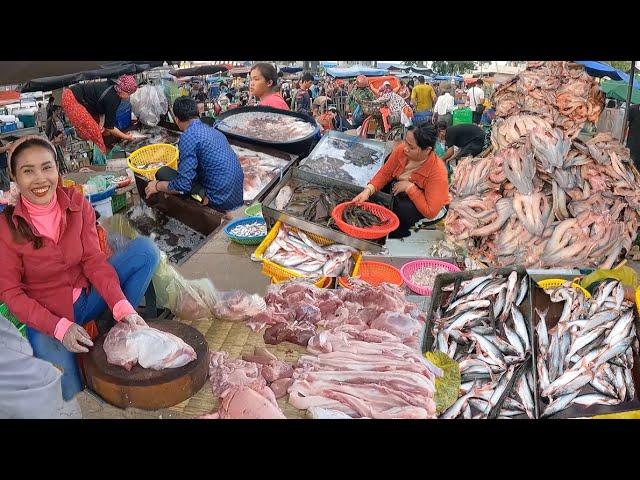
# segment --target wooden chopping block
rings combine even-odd
[[[197,359],[182,367],[157,371],[136,365],[129,371],[120,366],[108,364],[103,346],[106,335],[102,335],[95,340],[93,348],[88,353],[80,355],[79,363],[88,387],[109,403],[120,408],[133,407],[148,410],[154,410],[171,407],[190,398],[202,388],[208,377],[208,345],[204,337],[199,331],[192,327],[174,320],[151,322],[150,327],[174,334],[193,347],[197,355]]]

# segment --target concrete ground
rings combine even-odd
[[[190,279],[209,277],[220,291],[241,289],[251,293],[265,294],[270,282],[269,278],[261,274],[262,263],[251,261],[251,255],[256,247],[239,245],[230,241],[221,228],[211,240],[177,269],[181,274]],[[125,410],[110,405],[91,392],[84,390],[77,397],[84,418],[93,419],[155,419],[190,418],[175,411],[166,410],[148,411],[130,408]],[[442,233],[420,230],[406,239],[388,241],[389,253],[396,256],[427,256],[428,246],[435,240],[440,238]],[[234,216],[243,216],[242,209],[234,213]],[[209,389],[211,385],[207,382],[203,388]]]

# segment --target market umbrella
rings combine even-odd
[[[600,86],[608,98],[616,99],[622,101],[627,101],[628,91],[629,86],[627,82],[614,80],[602,80]],[[631,103],[634,104],[640,103],[640,88],[638,88],[637,84],[635,84],[632,92]]]
[[[170,74],[176,77],[199,76],[209,75],[230,70],[226,65],[204,65],[188,68],[176,69],[170,70]]]

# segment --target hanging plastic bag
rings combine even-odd
[[[131,107],[134,114],[139,120],[142,123],[149,126],[157,126],[160,121],[161,116],[167,113],[168,109],[168,100],[161,86],[145,85],[137,90],[130,98]]]
[[[208,279],[187,280],[177,274],[170,282],[166,289],[168,297],[168,307],[174,314],[178,318],[184,320],[195,320],[212,317],[215,306],[216,292],[212,282]]]

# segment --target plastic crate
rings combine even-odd
[[[5,303],[0,304],[0,314],[10,322],[16,327],[23,337],[27,338],[27,332],[26,325],[20,322],[9,310]]]
[[[113,195],[111,199],[112,203],[112,213],[116,213],[126,208],[127,202],[126,197],[126,193],[122,193],[124,194]]]
[[[464,108],[462,109],[457,109],[452,112],[452,125],[463,124],[471,124],[473,121],[473,111],[469,108]]]
[[[5,124],[1,124],[0,127],[0,133],[4,133],[14,131],[18,129],[17,124],[18,123],[7,123]]]
[[[282,224],[282,221],[277,221],[271,230],[262,242],[256,249],[253,256],[263,263],[262,273],[267,276],[274,278],[278,281],[282,281],[292,278],[301,278],[303,275],[274,263],[269,260],[264,258],[263,254],[276,237]],[[335,243],[332,241],[311,233],[305,232],[310,239],[322,246],[326,246]],[[350,276],[354,276],[360,265],[362,257],[362,252],[351,255],[355,262],[354,269]],[[320,287],[324,284],[326,277],[321,277],[315,284]],[[298,228],[287,226],[292,231],[297,233]]]
[[[18,115],[18,119],[23,123],[25,129],[26,128],[30,128],[35,127],[36,123],[36,116],[34,115]]]

